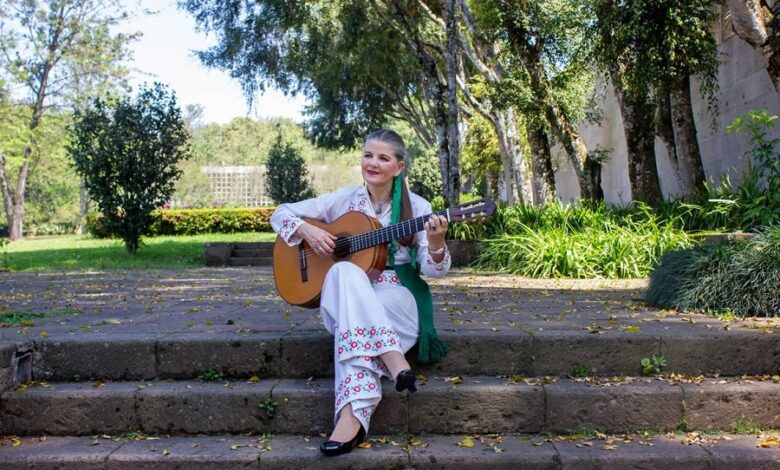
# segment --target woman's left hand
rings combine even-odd
[[[446,231],[447,233],[448,223],[446,217],[439,215],[432,214],[424,225],[430,250],[434,251],[444,246]]]

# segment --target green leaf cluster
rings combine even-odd
[[[283,140],[280,132],[269,152],[266,168],[267,187],[271,198],[277,203],[290,203],[313,197],[315,195],[308,179],[308,171],[304,160],[298,148],[291,143]]]
[[[152,221],[147,232],[151,236],[174,235],[192,235],[208,233],[270,232],[270,217],[275,208],[271,207],[261,208],[229,208],[207,209],[157,209],[151,213]],[[89,233],[93,236],[99,238],[107,238],[116,236],[105,223],[105,218],[97,212],[93,212],[88,215],[87,226]]]
[[[174,94],[161,84],[156,83],[149,87],[142,88],[136,97],[94,99],[89,108],[76,111],[71,129],[72,139],[67,149],[73,159],[76,170],[84,179],[87,190],[103,215],[108,229],[122,238],[129,253],[134,254],[140,245],[142,235],[147,233],[152,221],[151,212],[169,200],[174,191],[174,183],[181,173],[177,162],[190,157],[189,134],[185,126]]]
[[[730,312],[737,317],[752,316],[772,317],[780,314],[780,226],[763,230],[746,241],[732,241],[714,245],[707,245],[666,253],[650,276],[650,285],[646,294],[646,300],[653,305],[663,308],[709,312],[713,313]]]

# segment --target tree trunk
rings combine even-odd
[[[680,175],[676,144],[674,138],[674,130],[672,125],[670,95],[668,86],[665,85],[654,91],[654,97],[656,105],[655,121],[656,133],[660,138],[666,149],[669,160],[673,170],[673,174],[678,188],[682,188],[682,182],[680,179]]]
[[[624,132],[627,144],[628,168],[633,200],[645,202],[653,205],[661,200],[660,186],[657,169],[654,144],[655,138],[653,105],[646,96],[636,97],[626,93],[621,84],[622,82],[618,71],[614,70],[610,72],[610,78],[619,106],[623,121]]]
[[[89,213],[90,205],[91,201],[88,193],[83,178],[80,183],[79,193],[80,199],[80,215],[78,231],[79,234],[84,235],[88,233],[87,218]]]
[[[780,17],[780,3],[775,2],[771,8],[766,0],[729,0],[728,4],[731,15],[732,25],[737,35],[751,45],[761,54],[766,68],[777,92],[780,93]]]
[[[8,238],[11,240],[17,240],[23,238],[24,193],[30,164],[26,161],[19,170],[19,174],[14,194],[11,194],[5,169],[5,157],[0,155],[0,187],[2,188],[3,198],[8,226]]]
[[[533,175],[532,179],[533,197],[533,204],[539,206],[554,200],[556,196],[554,173],[552,165],[550,148],[546,132],[542,126],[537,125],[529,128],[528,136],[532,154],[532,167]]]
[[[460,148],[459,123],[459,107],[457,95],[457,79],[459,56],[459,46],[457,18],[457,0],[448,0],[444,9],[446,26],[446,36],[445,53],[446,71],[447,123],[448,163],[445,174],[447,193],[446,191],[447,202],[450,207],[458,205],[460,201],[460,169],[459,156]]]
[[[529,75],[532,90],[538,101],[552,130],[565,149],[573,165],[580,187],[581,198],[595,200],[603,200],[603,192],[601,188],[601,165],[599,161],[591,156],[579,133],[562,108],[553,96],[552,89],[541,62],[541,53],[538,48],[538,41],[533,43],[525,30],[519,27],[511,21],[507,21],[505,25],[512,48],[521,60]]]
[[[675,80],[670,87],[670,105],[674,135],[676,145],[681,184],[681,194],[684,199],[694,193],[705,191],[705,175],[697,138],[697,133],[693,114],[690,89],[690,80],[687,75]]]

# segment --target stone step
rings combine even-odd
[[[20,438],[18,446],[7,445],[0,447],[0,467],[7,470],[59,468],[68,470],[211,469],[296,469],[307,468],[400,470],[405,469],[510,469],[523,468],[564,470],[575,469],[618,469],[633,468],[675,470],[748,468],[752,470],[780,468],[780,449],[759,447],[766,437],[738,435],[702,436],[673,435],[628,436],[573,439],[561,436],[548,439],[518,435],[473,437],[474,447],[463,447],[465,436],[424,435],[417,437],[369,437],[370,448],[357,448],[351,453],[336,457],[324,457],[317,449],[324,438],[299,435],[251,436],[220,435],[216,436],[178,436],[147,439],[74,437]]]
[[[231,256],[228,260],[228,266],[273,266],[273,258],[270,256],[242,257]]]
[[[273,247],[268,248],[258,249],[234,249],[232,252],[232,257],[239,257],[237,258],[246,257],[273,257]]]
[[[449,434],[472,433],[555,433],[594,429],[604,432],[623,432],[633,430],[733,430],[750,426],[765,429],[780,429],[780,381],[751,379],[705,379],[695,384],[648,378],[629,378],[593,383],[568,379],[512,379],[483,376],[466,376],[461,378],[431,377],[421,383],[417,394],[397,393],[389,382],[384,382],[384,398],[372,420],[372,433],[426,433]],[[0,434],[35,435],[79,435],[116,434],[136,430],[148,433],[271,433],[314,434],[330,431],[333,421],[333,382],[329,379],[278,379],[257,381],[228,381],[80,382],[34,383],[0,395]]]
[[[713,332],[709,334],[668,335],[618,333],[611,335],[600,335],[574,331],[541,331],[534,334],[475,331],[465,333],[444,331],[439,334],[450,347],[450,353],[439,363],[427,366],[414,365],[415,348],[407,354],[416,370],[432,375],[568,375],[577,372],[595,376],[642,375],[641,359],[663,354],[667,364],[664,372],[695,374],[719,374],[725,376],[777,374],[780,361],[780,344],[775,335],[745,331]],[[300,378],[332,376],[333,339],[325,330],[297,331],[279,331],[236,333],[232,332],[157,334],[94,333],[34,339],[33,379],[67,381],[76,375],[82,379],[138,380],[143,379],[181,379],[194,378],[209,371],[220,373],[226,377],[277,377]]]

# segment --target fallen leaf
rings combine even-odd
[[[50,335],[45,331],[43,331],[40,333],[40,337],[46,338]]]
[[[372,446],[371,442],[367,441],[364,441],[357,445],[358,448],[366,449],[370,449]]]
[[[769,436],[763,441],[757,445],[757,447],[764,448],[780,448],[780,437],[776,436]]]
[[[256,383],[261,381],[261,379],[256,375],[254,375],[248,379],[248,382]]]
[[[163,454],[164,456],[168,456],[170,452],[168,452],[170,451],[166,448],[163,449]]]
[[[469,448],[474,447],[475,444],[473,438],[467,436],[462,440],[456,444],[460,447],[465,447]]]

